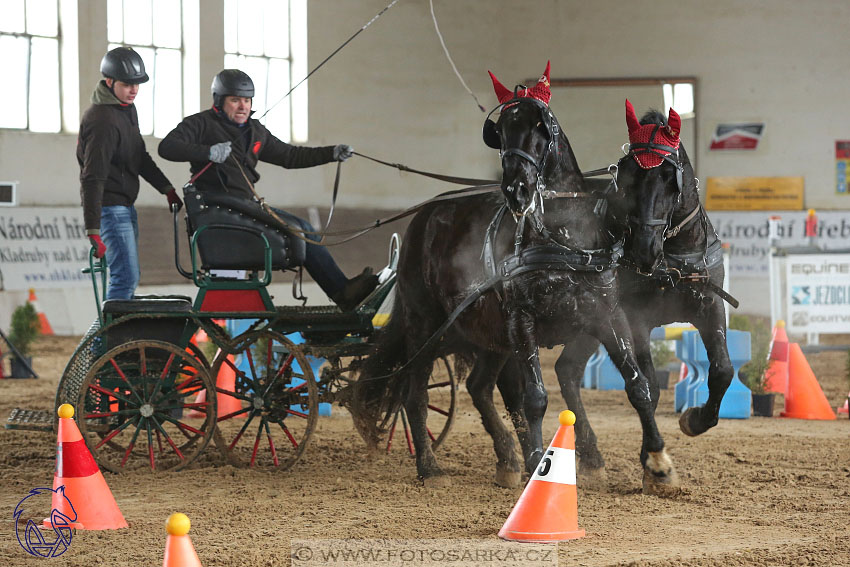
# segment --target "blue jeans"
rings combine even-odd
[[[138,254],[138,225],[136,209],[132,206],[106,206],[102,208],[100,235],[106,247],[106,259],[109,272],[109,280],[105,299],[132,299],[140,278],[140,268]]]
[[[307,243],[304,267],[313,279],[328,296],[332,297],[343,290],[348,280],[335,261],[325,246]],[[273,208],[274,212],[284,221],[305,231],[311,232],[315,230],[309,222],[283,210]],[[320,238],[314,234],[304,234],[303,236],[309,240],[318,242]]]

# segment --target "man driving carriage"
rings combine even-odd
[[[353,148],[343,144],[321,147],[303,147],[290,145],[278,139],[262,124],[252,117],[253,82],[247,74],[237,69],[224,69],[214,77],[211,88],[213,99],[212,108],[187,117],[162,140],[158,149],[160,157],[172,161],[189,161],[196,189],[202,193],[223,192],[249,200],[259,199],[253,188],[260,176],[256,169],[258,161],[268,162],[288,169],[312,167],[336,161],[344,161],[353,155]],[[377,287],[378,279],[369,267],[353,278],[347,278],[332,257],[327,248],[319,244],[320,239],[309,222],[283,210],[271,208],[275,215],[284,223],[308,239],[304,267],[329,298],[344,310],[352,310]]]

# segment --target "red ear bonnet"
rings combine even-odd
[[[679,136],[681,128],[681,117],[671,108],[668,115],[667,127],[656,127],[659,125],[653,123],[640,125],[632,104],[627,99],[625,103],[626,119],[630,144],[633,146],[633,156],[642,169],[649,169],[659,166],[664,161],[662,156],[669,156],[672,152],[657,148],[650,151],[646,148],[640,148],[640,144],[647,144],[651,143],[678,149],[680,141]]]
[[[547,62],[546,69],[534,87],[517,90],[517,97],[528,97],[533,98],[548,105],[551,97],[550,84],[550,62]],[[507,102],[514,97],[514,93],[502,85],[492,72],[488,71],[493,83],[494,90],[501,105]]]

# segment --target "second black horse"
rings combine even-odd
[[[538,346],[551,347],[587,334],[602,342],[625,378],[628,398],[637,411],[643,431],[643,464],[649,485],[661,487],[679,482],[654,419],[654,402],[647,379],[636,361],[628,322],[619,302],[616,262],[621,250],[605,225],[602,200],[588,191],[567,139],[549,107],[549,66],[535,87],[508,90],[491,75],[499,103],[499,121],[487,121],[484,132],[485,142],[501,151],[503,174],[500,194],[487,194],[439,201],[425,206],[414,216],[406,232],[399,260],[397,293],[389,324],[383,331],[375,354],[368,358],[357,394],[360,410],[372,415],[386,414],[401,398],[409,415],[419,477],[432,484],[445,476],[431,449],[426,423],[428,377],[435,355],[453,352],[472,356],[474,363],[466,385],[492,439],[497,457],[496,482],[511,487],[522,480],[513,438],[499,417],[491,396],[497,381],[522,443],[526,471],[534,471],[543,455],[541,422],[548,403],[538,356]],[[428,339],[456,316],[454,323],[436,347]]]

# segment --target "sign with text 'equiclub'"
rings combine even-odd
[[[788,254],[786,261],[786,292],[787,332],[792,333],[846,333],[850,328],[850,254],[810,254],[792,255]]]
[[[80,272],[88,262],[89,243],[86,237],[81,207],[15,207],[0,210],[0,276],[2,280],[0,289],[11,290],[24,290],[35,287],[44,288],[60,288],[90,285],[90,276]]]

